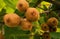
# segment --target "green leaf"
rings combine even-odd
[[[60,32],[60,28],[57,28],[57,32]]]
[[[41,24],[45,22],[44,18],[45,19],[44,17],[40,17],[39,22],[39,24]]]
[[[3,24],[4,26],[3,17],[6,13],[6,9],[3,8],[0,13],[0,28],[2,31]]]
[[[5,15],[6,13],[6,9],[3,8],[0,13],[0,17]]]
[[[31,23],[33,24],[33,28],[35,34],[37,31],[40,35],[40,29],[41,29],[40,25],[38,21]]]
[[[21,30],[22,29],[17,29],[20,27],[13,27],[15,28],[8,27],[5,25],[4,27],[5,33],[4,37],[5,35],[5,39],[29,39],[29,36],[30,32]]]
[[[36,4],[33,3],[29,3],[30,7],[32,7]]]
[[[5,5],[8,6],[14,9],[16,9],[16,6],[17,0],[5,0],[3,1],[7,4]]]
[[[0,13],[0,22],[3,22],[3,17],[6,13],[6,9],[3,8],[1,12]]]
[[[20,17],[25,17],[24,14],[25,16],[25,12],[21,12],[16,9],[14,13],[18,14]]]
[[[37,32],[34,36],[34,39],[40,39],[40,36]]]
[[[30,3],[33,1],[31,0],[26,0]]]
[[[58,23],[58,27],[60,28],[60,20]]]
[[[45,11],[48,10],[46,6],[44,4],[43,6]]]
[[[14,13],[15,10],[8,6],[4,7],[6,8],[6,13]]]
[[[6,4],[5,4],[3,0],[0,0],[0,11],[4,8]]]
[[[55,39],[60,39],[60,32],[54,32],[50,33],[51,37]]]
[[[30,4],[29,2],[30,7],[33,7],[37,4],[35,3],[39,0],[30,0]]]
[[[32,3],[35,3],[39,0],[32,0]]]

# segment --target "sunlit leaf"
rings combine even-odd
[[[8,6],[14,9],[16,9],[16,4],[18,0],[5,0],[3,1],[7,4],[5,5]]]
[[[0,11],[4,8],[6,4],[5,4],[3,0],[0,0]]]
[[[14,13],[15,10],[8,6],[4,7],[6,8],[6,13]]]

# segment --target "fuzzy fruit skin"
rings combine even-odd
[[[56,32],[57,31],[57,27],[49,27],[49,32]]]
[[[26,30],[32,30],[32,26],[31,21],[30,23],[27,19],[23,19],[21,23],[21,29],[25,31]]]
[[[58,24],[58,20],[54,17],[50,18],[49,18],[47,22],[48,25],[51,26],[57,26]]]
[[[44,24],[41,24],[41,29],[44,31],[49,31],[49,28],[47,24],[46,23],[42,23]]]
[[[50,34],[49,32],[44,32],[42,36],[43,38],[44,39],[51,39]]]
[[[28,20],[34,22],[32,21],[37,21],[39,18],[39,13],[37,9],[35,8],[28,8],[25,14],[25,15],[27,19]]]
[[[17,14],[13,13],[9,14],[6,14],[3,19],[6,26],[7,25],[9,27],[16,27],[20,22],[20,18]]]
[[[16,6],[19,11],[22,12],[26,11],[29,7],[29,3],[25,0],[20,0],[18,1]]]

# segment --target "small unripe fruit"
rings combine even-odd
[[[49,18],[47,22],[48,25],[51,26],[57,26],[58,24],[58,20],[54,17],[50,18]]]
[[[42,23],[44,24],[41,24],[41,29],[44,31],[49,31],[49,28],[47,24],[46,23]]]
[[[43,38],[44,39],[51,39],[50,34],[49,32],[44,32],[42,36]]]
[[[35,8],[28,8],[25,14],[25,15],[27,19],[28,20],[34,22],[32,21],[37,21],[39,18],[39,13],[37,9]]]
[[[56,32],[57,31],[57,27],[49,27],[49,32]]]
[[[24,30],[32,30],[32,26],[31,21],[30,23],[27,19],[23,19],[21,23],[21,29]]]
[[[20,21],[20,17],[16,14],[12,13],[10,14],[6,14],[3,19],[5,24],[9,27],[17,27],[15,26],[19,25]]]
[[[17,9],[21,12],[26,11],[29,7],[29,3],[25,0],[19,0],[17,3],[16,8],[17,6]]]

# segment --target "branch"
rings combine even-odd
[[[52,4],[60,6],[60,1],[56,1],[50,0],[43,0],[51,3],[52,3]]]
[[[58,11],[59,9],[60,11],[60,1],[56,1],[50,0],[43,0],[51,3],[57,8],[53,9]]]
[[[52,3],[58,6],[60,6],[60,2],[58,1],[53,1]]]

